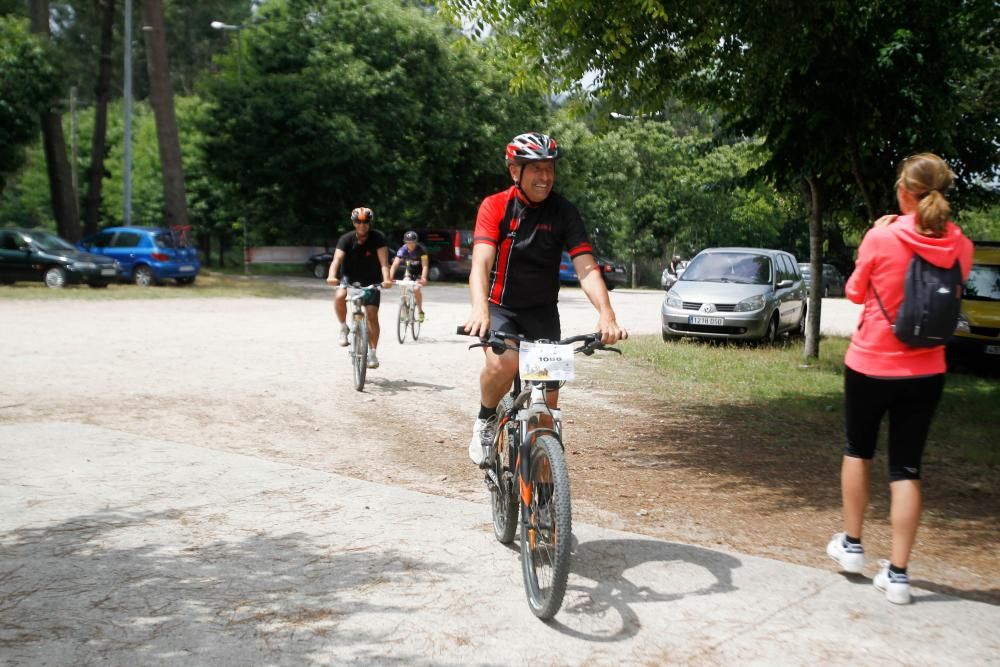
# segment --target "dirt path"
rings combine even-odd
[[[441,496],[485,500],[481,476],[464,453],[476,404],[480,354],[451,332],[467,313],[465,289],[438,286],[426,292],[427,321],[420,342],[399,345],[387,327],[378,351],[383,367],[371,373],[364,394],[353,391],[346,353],[334,344],[333,318],[326,291],[306,290],[302,299],[182,299],[165,301],[0,301],[0,343],[6,351],[5,375],[16,380],[0,387],[0,422],[53,421],[79,422],[403,486]],[[839,522],[838,467],[840,434],[811,432],[809,424],[780,425],[799,434],[747,443],[731,425],[761,417],[732,406],[713,411],[668,398],[670,393],[637,391],[663,382],[640,371],[626,379],[616,358],[592,359],[578,364],[579,379],[562,393],[576,519],[664,538],[829,568],[822,549]],[[993,577],[1000,568],[997,494],[993,483],[967,471],[947,470],[927,481],[927,519],[918,540],[912,572],[921,587],[1000,604]],[[620,318],[634,333],[658,333],[659,293],[617,291],[613,299]],[[876,476],[866,544],[873,554],[888,553],[885,478]],[[580,290],[565,290],[561,301],[564,333],[591,331],[595,318]],[[382,326],[394,325],[395,296],[384,296]],[[830,312],[851,312],[837,299]]]

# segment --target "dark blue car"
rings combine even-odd
[[[185,243],[166,228],[129,226],[107,228],[82,240],[77,246],[89,252],[106,256],[116,260],[120,265],[122,279],[133,282],[137,285],[150,286],[171,278],[181,285],[193,284],[202,266],[196,249]]]
[[[607,287],[610,290],[623,285],[626,279],[626,272],[624,266],[602,258],[596,258],[598,266]],[[563,252],[560,262],[559,271],[559,280],[562,285],[579,285],[579,280],[568,252]]]

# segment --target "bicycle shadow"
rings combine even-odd
[[[548,624],[565,635],[596,642],[617,642],[633,637],[643,627],[639,615],[633,608],[634,604],[676,601],[685,597],[721,594],[737,590],[732,581],[732,571],[742,565],[740,559],[727,554],[699,547],[656,540],[632,539],[596,540],[574,544],[571,566],[571,576],[560,614]],[[591,585],[581,585],[580,579],[588,580]]]

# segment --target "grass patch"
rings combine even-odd
[[[55,300],[64,299],[97,301],[116,300],[196,298],[240,298],[244,297],[275,298],[315,296],[302,290],[267,281],[246,279],[241,276],[202,271],[193,285],[179,286],[172,281],[152,287],[140,287],[130,284],[114,284],[102,289],[96,289],[83,285],[73,285],[60,289],[51,289],[39,282],[19,282],[10,286],[0,286],[0,299],[23,300]]]
[[[639,336],[622,343],[626,362],[651,369],[662,381],[653,390],[669,398],[669,403],[679,409],[720,421],[754,441],[780,431],[802,441],[834,438],[843,441],[843,358],[850,340],[834,336],[821,341],[819,359],[804,360],[801,339],[792,339],[772,347],[684,339],[665,343],[657,336]],[[955,456],[971,464],[1000,465],[1000,445],[994,421],[1000,413],[1000,384],[995,379],[955,372],[948,374],[944,394],[929,435],[928,450]],[[885,449],[885,421],[879,449]]]

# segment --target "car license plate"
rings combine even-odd
[[[112,268],[104,268],[106,269],[101,269],[100,273],[104,276],[113,276],[116,274],[116,270]]]
[[[985,348],[985,353],[993,355],[1000,355],[1000,345],[986,345]]]
[[[689,321],[690,324],[699,325],[720,326],[724,326],[724,318],[720,317],[690,316]]]
[[[192,265],[183,265],[179,267],[179,270],[185,272],[189,272],[194,270],[194,266]]]

